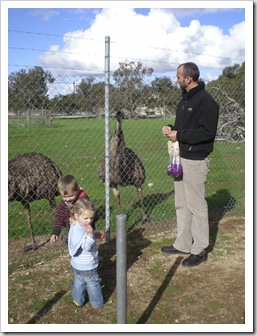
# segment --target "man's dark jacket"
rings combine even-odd
[[[201,83],[187,92],[185,91],[182,92],[182,98],[177,107],[176,114],[176,118],[174,126],[170,125],[173,130],[177,130],[177,139],[180,144],[180,154],[183,158],[195,160],[200,160],[206,158],[213,150],[213,146],[217,128],[219,113],[219,106],[212,97],[205,89],[205,85],[202,81]]]

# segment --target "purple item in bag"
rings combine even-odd
[[[172,157],[171,155],[170,163],[168,166],[167,170],[167,174],[170,176],[174,176],[177,177],[181,175],[183,171],[182,172],[182,167],[179,152],[179,146],[177,141],[174,146],[174,149]]]
[[[170,163],[168,166],[167,170],[167,174],[170,176],[174,176],[177,177],[181,175],[183,171],[182,172],[182,167],[181,163],[178,164],[174,163]]]

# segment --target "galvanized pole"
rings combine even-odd
[[[127,237],[126,232],[127,220],[127,216],[123,214],[116,215],[116,277],[117,299],[117,324],[127,324]]]
[[[110,155],[109,132],[109,95],[110,73],[110,37],[106,35],[105,40],[105,207],[106,229],[106,243],[110,243],[110,176],[109,172],[110,162]]]

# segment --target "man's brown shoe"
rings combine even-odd
[[[161,249],[162,252],[166,254],[190,254],[190,252],[184,252],[177,250],[173,245],[171,246],[163,246]]]
[[[182,262],[182,266],[187,267],[192,267],[197,266],[203,262],[207,261],[207,253],[204,251],[197,255],[192,254]]]

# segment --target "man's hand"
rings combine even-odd
[[[170,139],[172,142],[176,142],[177,140],[177,131],[172,131],[168,133],[167,133],[166,137]]]
[[[171,132],[171,127],[169,126],[163,126],[162,131],[163,136],[166,137],[167,137],[167,134]]]

